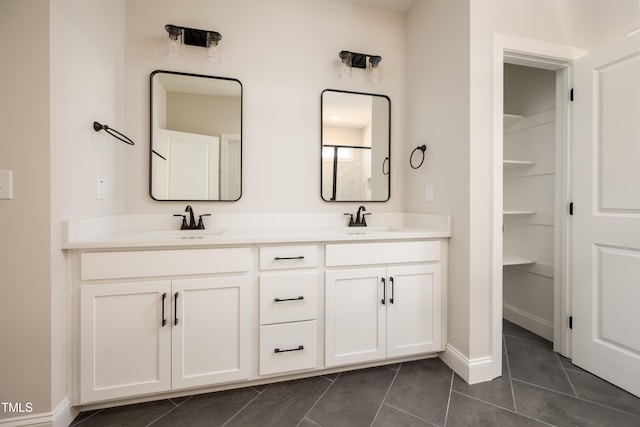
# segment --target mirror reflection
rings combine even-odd
[[[201,201],[236,201],[241,195],[242,88],[241,82],[233,79],[165,71],[154,71],[151,75],[151,140],[150,195],[154,200]]]
[[[321,192],[324,201],[389,201],[390,192],[390,100],[387,96],[334,90],[325,90],[322,94],[322,131],[321,135],[322,147]]]

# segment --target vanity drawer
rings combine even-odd
[[[338,266],[397,263],[411,263],[420,262],[439,261],[441,257],[441,242],[437,240],[424,241],[389,242],[371,243],[328,244],[326,247],[326,266],[331,267]]]
[[[261,275],[260,280],[260,324],[268,324],[315,319],[317,315],[317,288],[318,276],[316,272],[304,273],[283,274],[275,275]]]
[[[81,254],[81,280],[87,280],[149,277],[239,272],[249,271],[251,267],[251,254],[249,248],[225,248],[221,249],[160,250],[156,251],[126,251],[85,253]]]
[[[260,326],[260,350],[259,375],[265,375],[307,369],[317,368],[317,321],[310,321]]]
[[[301,268],[309,268],[317,266],[317,255],[318,249],[316,245],[289,245],[285,246],[265,246],[260,248],[260,270],[286,269]]]

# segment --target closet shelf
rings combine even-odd
[[[503,266],[517,265],[534,264],[535,262],[536,261],[532,260],[515,255],[511,254],[504,254],[503,257]]]
[[[523,115],[505,114],[503,116],[503,127],[507,127],[513,125],[525,117]]]
[[[535,211],[531,211],[511,210],[506,210],[502,212],[505,215],[531,215],[535,214]]]
[[[511,160],[505,160],[507,159],[503,160],[503,165],[506,167],[528,166],[536,165],[535,164],[535,162],[531,161]]]

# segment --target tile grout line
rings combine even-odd
[[[451,398],[453,390],[453,382],[455,377],[455,373],[456,372],[452,371],[451,376],[450,387],[446,410],[445,414],[445,418],[443,423],[443,427],[446,427],[449,413]]]
[[[433,425],[433,423],[414,414],[390,404],[385,402],[383,402],[383,406],[387,406],[405,414],[411,417],[421,421],[429,425]]]
[[[146,425],[146,427],[148,427],[152,425],[158,421],[163,418],[167,415],[171,413],[178,408],[178,404],[177,406],[174,402],[172,402],[175,406],[165,413],[161,415]],[[187,399],[188,400],[191,398]],[[169,400],[171,399],[166,399]]]
[[[73,421],[70,426],[76,427],[76,426],[80,425],[86,421],[87,420],[104,411],[105,411],[105,409],[102,409],[98,410],[94,413],[81,420],[77,423],[74,424]]]
[[[297,424],[298,427],[302,421],[302,420],[307,419],[307,420],[312,422],[317,425],[320,425],[312,420],[313,419],[308,418],[308,416],[313,409],[314,409],[319,402],[326,394],[339,378],[341,377],[342,373],[339,373],[337,377],[332,381],[329,380],[330,382],[329,386],[326,389],[318,398],[314,404],[311,407],[305,414]],[[327,379],[328,381],[328,378],[324,378]]]
[[[566,370],[558,353],[555,353],[556,357],[556,358],[562,369],[564,374],[568,381],[573,391],[574,396],[580,398]]]
[[[223,423],[221,427],[222,427],[226,426],[229,422],[237,416],[245,409],[257,399],[261,396],[261,393],[260,393],[256,391],[257,395],[252,399],[248,402],[240,409],[233,415],[227,420]]]
[[[552,427],[558,427],[545,421],[534,417],[529,415],[518,413],[516,411],[506,408],[502,407],[491,402],[486,401],[476,397],[468,395],[458,391],[452,390],[452,393],[460,394],[461,395],[496,408],[502,410],[509,412],[528,419],[534,420]]]
[[[513,385],[513,378],[511,374],[509,354],[506,342],[506,338],[503,334],[503,340],[505,351],[505,356],[506,362],[509,378],[509,383],[515,412],[518,413],[517,408],[516,400],[515,397],[515,393]]]
[[[372,426],[377,418],[386,399],[398,375],[402,367],[401,363],[400,366],[397,371],[395,371],[394,377],[389,385],[385,394],[382,399],[382,400],[374,417],[370,425],[371,426]]]

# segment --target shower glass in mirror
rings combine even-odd
[[[321,140],[321,194],[324,201],[362,202],[371,201],[387,201],[390,197],[390,100],[387,96],[372,94],[332,90],[328,89],[322,92],[321,101],[322,121]]]
[[[163,201],[236,201],[241,197],[242,135],[242,84],[235,79],[157,70],[150,74],[150,125],[150,194],[153,199]]]

